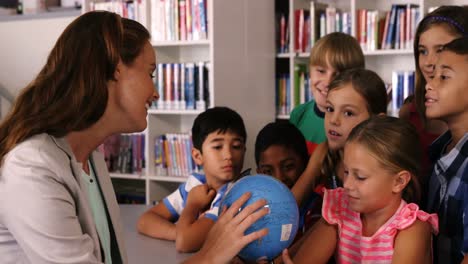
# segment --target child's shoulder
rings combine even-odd
[[[291,123],[298,122],[304,114],[306,112],[309,110],[312,110],[315,103],[314,99],[313,101],[312,99],[311,101],[301,104],[295,107],[292,111],[290,115],[290,121]]]
[[[206,177],[204,174],[198,173],[193,173],[189,175],[185,183],[183,183],[184,188],[187,192],[191,190],[194,187],[203,184],[207,183]]]
[[[420,210],[418,205],[414,203],[407,204],[402,202],[402,207],[398,210],[396,214],[393,222],[389,225],[388,229],[403,230],[410,230],[416,231],[430,227],[432,232],[437,235],[438,231],[438,218],[437,214],[429,214],[422,210]]]

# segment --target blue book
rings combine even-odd
[[[186,109],[191,110],[195,109],[195,67],[194,63],[188,63],[187,62],[185,71],[186,71],[185,91]]]
[[[393,48],[395,49],[399,49],[400,47],[400,32],[401,27],[400,18],[401,14],[404,10],[400,8],[397,8],[396,18],[395,29],[395,36],[393,44]]]
[[[404,99],[404,73],[398,73],[398,77],[397,94],[397,108],[399,108],[402,106]]]
[[[409,75],[409,94],[412,95],[414,94],[415,88],[415,73],[413,70]]]
[[[392,5],[389,22],[387,35],[386,37],[385,44],[386,42],[385,49],[392,49],[393,47],[392,43],[393,44],[395,32],[395,28],[397,13],[397,5]]]
[[[203,0],[198,0],[199,7],[200,21],[200,39],[207,39],[207,23],[206,16],[205,1]]]
[[[140,152],[141,150],[140,157],[140,164],[142,169],[145,168],[146,164],[145,147],[145,134],[140,134]]]
[[[291,97],[291,90],[290,79],[288,75],[286,83],[286,112],[288,115],[291,111],[291,102],[292,104]]]

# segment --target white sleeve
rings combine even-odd
[[[2,212],[1,212],[3,224],[15,239],[19,246],[27,257],[32,263],[59,263],[63,264],[80,263],[99,263],[94,254],[94,243],[90,236],[84,233],[81,227],[74,201],[71,191],[51,169],[55,161],[42,155],[37,155],[38,151],[21,151],[9,156],[3,165],[0,180],[0,196]]]

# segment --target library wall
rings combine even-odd
[[[1,38],[0,45],[0,85],[10,91],[14,96],[34,78],[44,64],[50,51],[58,37],[65,28],[75,17],[62,17],[60,18],[26,20],[0,21],[0,34]],[[9,106],[2,101],[2,113],[5,113],[3,106]]]

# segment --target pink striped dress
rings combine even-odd
[[[438,218],[436,214],[429,214],[419,209],[418,205],[413,203],[407,204],[403,199],[397,211],[373,236],[369,237],[362,236],[361,230],[362,225],[359,213],[351,210],[348,206],[348,198],[343,187],[338,189],[326,190],[323,202],[322,213],[323,218],[330,224],[334,224],[338,225],[339,239],[335,254],[338,263],[391,263],[394,250],[394,239],[399,230],[404,230],[413,224],[417,219],[431,223],[434,234],[438,232]]]

